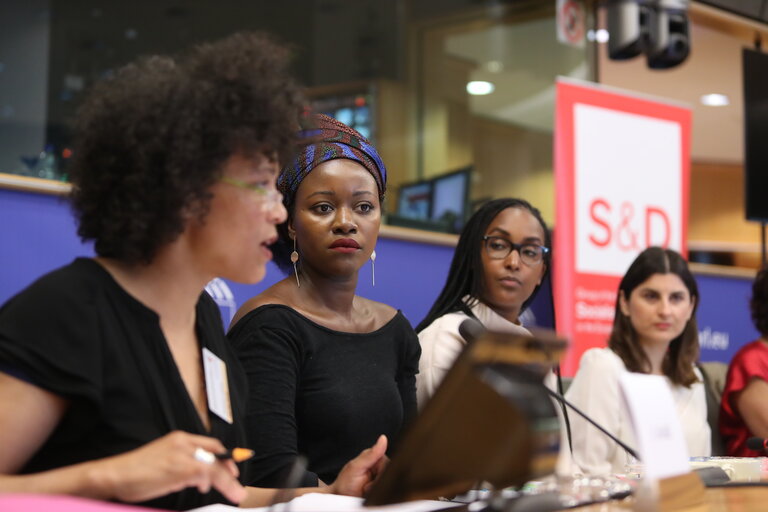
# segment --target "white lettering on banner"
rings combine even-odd
[[[591,322],[588,321],[584,322],[575,322],[575,330],[576,332],[600,334],[601,335],[608,335],[611,331],[613,325],[609,323],[599,322]]]
[[[612,321],[614,317],[615,309],[612,305],[599,304],[595,305],[580,301],[577,301],[575,305],[576,319],[595,319]]]
[[[661,245],[680,251],[682,236],[682,187],[681,126],[676,122],[578,103],[574,106],[575,144],[576,272],[621,276],[640,250],[650,245]]]
[[[710,327],[707,327],[700,331],[699,332],[699,341],[701,349],[722,350],[727,350],[729,346],[729,333],[717,331],[713,331]]]
[[[600,301],[615,303],[617,292],[612,290],[603,290],[589,289],[581,287],[577,287],[575,290],[575,295],[576,299],[590,300],[595,302]]]

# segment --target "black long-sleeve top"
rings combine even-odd
[[[404,424],[416,414],[415,376],[421,349],[416,334],[400,311],[380,329],[370,333],[350,333],[334,331],[315,323],[287,306],[272,304],[254,309],[237,322],[228,335],[248,376],[249,386],[246,427],[250,446],[257,455],[246,464],[245,484],[263,487],[284,487],[286,474],[298,454],[306,456],[309,464],[299,486],[316,486],[319,479],[330,484],[346,462],[374,443],[380,434],[386,434],[393,443]]]

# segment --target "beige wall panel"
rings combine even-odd
[[[482,118],[475,118],[472,122],[472,138],[475,162],[475,178],[472,184],[472,200],[487,197],[519,197],[527,200],[540,209],[546,221],[551,224],[554,218],[554,188],[552,168],[552,134],[527,131],[514,126]]]
[[[376,115],[376,132],[377,148],[384,163],[387,168],[389,189],[386,197],[387,210],[391,212],[396,210],[397,190],[400,185],[414,180],[416,164],[415,140],[409,118],[412,107],[406,85],[400,82],[384,80],[376,83],[377,92]]]
[[[744,179],[742,165],[703,163],[693,163],[691,171],[691,193],[689,227],[689,240],[693,242],[698,241],[712,241],[751,244],[756,244],[760,242],[759,223],[744,220]]]

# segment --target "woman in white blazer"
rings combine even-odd
[[[619,375],[625,371],[665,376],[672,393],[690,456],[709,456],[711,449],[703,377],[694,365],[699,356],[698,330],[695,317],[699,296],[696,283],[684,259],[677,252],[652,246],[643,251],[634,261],[620,283],[616,304],[615,317],[607,348],[593,348],[583,354],[578,371],[565,396],[609,431],[631,446],[635,444],[628,415],[620,401]],[[597,475],[623,473],[631,458],[622,448],[576,415],[570,414],[573,462],[583,473]]]

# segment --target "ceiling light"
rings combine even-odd
[[[466,89],[469,94],[474,95],[486,95],[490,94],[494,91],[495,87],[491,82],[483,81],[471,81],[467,83]]]
[[[489,72],[496,73],[500,72],[503,68],[503,64],[499,61],[495,60],[493,60],[486,63],[486,68]]]
[[[596,30],[591,30],[587,31],[587,39],[590,41],[596,41],[599,43],[604,43],[608,42],[609,38],[609,32],[605,29],[600,29]]]
[[[730,102],[728,96],[723,94],[715,93],[707,94],[701,96],[700,100],[703,105],[710,106],[727,106]]]

